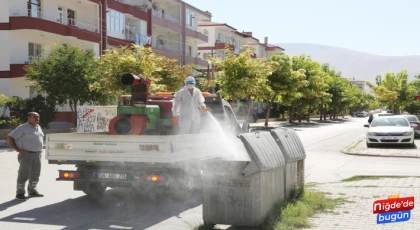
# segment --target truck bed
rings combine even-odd
[[[216,133],[183,135],[175,135],[161,136],[143,135],[138,136],[130,135],[111,135],[107,133],[68,133],[64,134],[48,134],[46,138],[46,160],[70,161],[123,162],[142,162],[165,163],[173,163],[185,161],[204,160],[220,158],[229,158],[229,160],[246,161],[250,160],[243,146],[244,145],[237,145],[236,140],[232,140],[227,138],[222,138],[220,134]]]

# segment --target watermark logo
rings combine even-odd
[[[376,219],[378,224],[382,224],[398,222],[402,222],[410,220],[411,216],[411,210],[414,209],[414,196],[400,198],[399,194],[395,194],[388,196],[388,199],[376,200],[373,204],[373,214],[378,214]]]

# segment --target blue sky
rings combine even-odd
[[[183,0],[186,2],[202,10],[209,10],[213,16],[212,21],[227,23],[240,31],[252,31],[254,36],[262,42],[267,35],[269,43],[310,43],[335,46],[381,55],[391,56],[420,55],[420,0],[258,0]]]

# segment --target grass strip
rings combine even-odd
[[[267,219],[260,227],[251,229],[262,230],[290,230],[314,227],[309,221],[309,218],[319,213],[324,213],[335,214],[334,209],[339,205],[351,202],[342,197],[338,198],[329,198],[325,193],[311,190],[306,188],[304,192],[297,192],[290,201],[286,201],[281,204],[276,205]],[[205,225],[194,227],[193,230],[210,230],[214,227]],[[228,229],[230,230],[239,229],[233,226]]]
[[[350,182],[366,180],[377,180],[385,178],[394,178],[399,179],[403,178],[407,178],[410,176],[367,176],[358,175],[348,178],[342,179],[341,182]]]

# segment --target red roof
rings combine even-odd
[[[225,23],[220,23],[209,21],[199,21],[198,24],[198,26],[225,26],[232,29],[236,31],[237,29]]]
[[[267,44],[267,47],[275,48],[282,49],[280,50],[284,51],[284,49],[278,46],[273,45],[269,44]]]
[[[245,38],[250,38],[258,42],[260,41],[256,38],[251,36],[244,33],[243,33],[236,31],[235,30],[235,34],[239,35]]]

